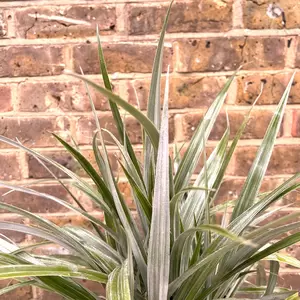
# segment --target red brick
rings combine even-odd
[[[92,228],[91,225],[90,221],[89,221],[85,218],[79,215],[70,215],[64,214],[66,215],[57,216],[59,215],[48,215],[47,218],[52,222],[61,227],[66,226],[74,226],[90,229]],[[96,217],[99,218],[99,216]]]
[[[60,204],[54,201],[33,195],[28,194],[19,192],[13,192],[4,196],[2,201],[5,203],[10,204],[34,213],[50,213],[65,212],[69,210]],[[29,186],[29,188],[38,191],[38,192],[48,194],[69,202],[70,202],[70,197],[63,187],[58,184],[49,184],[45,185],[35,185]],[[1,192],[5,193],[8,189],[3,189]]]
[[[37,293],[35,294],[37,294],[35,299],[38,300],[61,300],[65,299],[61,296],[52,292],[40,289],[36,289]]]
[[[296,145],[276,145],[273,152],[267,171],[267,175],[288,174],[293,174],[300,171],[300,158],[299,153],[300,147]],[[248,173],[251,166],[257,150],[257,147],[253,146],[247,147],[241,147],[236,150],[235,155],[235,163],[234,176],[246,176]]]
[[[96,295],[101,296],[105,296],[105,290],[101,285],[100,283],[84,280],[79,280],[80,283],[88,289],[96,294]],[[38,289],[37,292],[37,298],[34,299],[41,300],[63,300],[64,298],[54,293]]]
[[[25,233],[11,230],[0,230],[0,235],[3,235],[12,240],[13,242],[18,243],[23,243],[26,239],[28,237]],[[1,221],[14,223],[17,224],[22,224],[24,223],[24,219],[20,217],[7,214],[3,214],[8,211],[2,211],[1,209]]]
[[[136,79],[138,80],[125,81],[124,84],[125,89],[124,90],[124,95],[122,95],[123,99],[128,99],[128,102],[138,108],[138,107],[142,110],[147,110],[148,96],[149,98],[150,83],[151,79]],[[165,82],[165,77],[162,77],[161,84],[161,104],[163,101]],[[170,95],[170,100],[169,105],[170,109],[172,104],[173,98],[172,100]],[[171,87],[173,79],[174,78],[170,79],[170,91]],[[171,91],[170,92],[171,95]]]
[[[76,173],[80,168],[79,163],[75,162],[71,154],[67,152],[59,151],[52,151],[50,152],[39,152],[43,155],[47,157],[52,159],[70,170]],[[29,178],[39,179],[46,178],[54,178],[33,156],[29,155],[28,154],[27,158]],[[70,178],[65,173],[49,163],[45,163],[48,168],[59,178]]]
[[[100,296],[104,297],[106,296],[106,292],[104,286],[101,284],[97,282],[93,281],[83,280],[78,281],[86,288],[91,291],[94,292],[99,298]]]
[[[251,38],[217,38],[205,39],[183,40],[176,42],[176,44],[178,55],[177,72],[194,72],[217,71],[227,71],[237,69],[240,65],[244,64],[244,69],[282,69],[285,65],[285,60],[286,42],[284,38],[277,37],[267,38]]]
[[[300,68],[300,39],[298,36],[297,41],[298,39],[298,44],[297,48],[296,57],[295,67],[298,68]]]
[[[41,76],[54,75],[61,74],[64,68],[63,55],[62,46],[52,46],[48,45],[46,46],[12,46],[4,47],[0,48],[0,59],[2,63],[0,71],[0,77],[8,77],[31,76]]]
[[[284,273],[282,272],[278,278],[278,286],[285,287],[294,290],[299,290],[300,288],[300,274],[298,273]]]
[[[293,119],[292,132],[292,136],[295,137],[299,137],[300,135],[300,112],[298,111],[293,111]]]
[[[223,86],[225,81],[225,77],[172,77],[170,78],[169,105],[169,109],[194,108],[205,107],[210,105],[214,100],[216,96]],[[132,105],[137,105],[135,90],[137,94],[141,109],[146,110],[149,95],[150,83],[150,79],[143,79],[141,80],[135,80],[126,83],[126,90],[129,101]],[[163,93],[165,82],[163,79],[162,84],[161,100],[163,100]]]
[[[156,47],[151,45],[141,44],[135,44],[119,43],[117,44],[103,44],[103,49],[109,74],[110,73],[118,72],[125,73],[129,73],[133,72],[142,73],[151,73]],[[80,67],[82,67],[84,74],[99,74],[99,66],[97,44],[83,44],[74,46],[73,52],[74,68],[76,72],[80,72]],[[164,52],[164,59],[163,70],[166,71],[168,63],[172,66],[171,62],[172,56],[171,48],[166,48]]]
[[[215,203],[221,203],[225,202],[229,200],[237,199],[242,189],[245,179],[246,178],[228,178],[224,180],[218,193],[217,199],[216,199]],[[273,190],[277,187],[284,183],[288,179],[284,178],[274,178],[269,176],[264,178],[260,189],[260,193],[269,192]],[[276,201],[275,206],[282,206],[290,204],[293,204],[293,207],[300,207],[300,196],[297,191],[293,191],[280,200]]]
[[[12,101],[11,88],[8,86],[4,85],[0,85],[0,93],[1,97],[0,104],[0,112],[7,112],[12,110]]]
[[[216,199],[214,203],[217,204],[223,203],[227,201],[237,199],[239,195],[243,185],[244,181],[244,179],[240,179],[234,178],[236,179],[225,179],[222,183],[219,191],[217,195]]]
[[[13,139],[18,138],[24,146],[35,147],[48,147],[57,145],[61,144],[52,136],[51,132],[58,134],[62,137],[65,138],[70,125],[69,118],[61,116],[62,117],[49,117],[45,118],[37,117],[28,118],[2,117],[0,119],[0,133],[6,137]],[[0,144],[0,148],[9,148],[13,147],[2,142]]]
[[[209,0],[207,0],[199,2],[199,1],[173,3],[169,21],[167,32],[173,33],[178,32],[211,32],[228,31],[231,27],[232,1],[225,2],[217,1],[213,2]],[[138,35],[158,33],[161,31],[167,9],[167,5],[153,6],[130,5],[128,6],[129,34],[134,35]]]
[[[33,111],[36,112],[81,111],[90,111],[91,107],[85,86],[82,82],[75,81],[73,82],[37,82],[33,83],[26,82],[19,85],[19,111],[29,112]],[[91,88],[89,90],[95,106],[96,110],[109,110],[109,105],[108,100],[98,92]],[[117,93],[117,88],[118,84],[114,84],[114,92]]]
[[[21,168],[19,164],[19,159],[18,154],[14,153],[1,153],[0,156],[0,161],[1,169],[0,176],[0,180],[17,180],[21,179],[22,175],[21,174]]]
[[[257,103],[259,105],[277,104],[280,100],[284,92],[291,77],[292,73],[285,73],[283,74],[258,74],[242,76],[239,76],[237,80],[238,84],[238,91],[236,104],[243,105],[252,104],[255,100],[259,94],[261,89],[261,84],[264,83],[263,93]],[[300,73],[297,73],[290,93],[288,103],[293,104],[300,103],[300,98],[299,94],[300,88]]]
[[[93,118],[84,116],[84,117],[79,118],[77,126],[77,139],[80,145],[85,144],[91,145],[95,130],[96,130],[95,122]],[[129,138],[133,144],[142,144],[142,136],[141,127],[138,121],[129,115],[125,120],[127,131]],[[102,127],[112,132],[116,136],[118,136],[117,130],[114,124],[113,118],[110,114],[106,114],[99,117],[100,123]],[[169,118],[169,141],[172,142],[174,138],[174,117],[171,115]],[[105,140],[109,143],[114,142],[108,134],[104,132],[103,136]]]
[[[116,16],[115,7],[97,6],[93,5],[85,6],[73,6],[44,7],[39,7],[20,9],[17,10],[15,15],[17,34],[18,37],[31,39],[40,38],[52,38],[67,37],[71,38],[92,36],[96,36],[96,27],[99,23],[99,28],[101,35],[113,33],[116,25]],[[82,24],[75,24],[76,21]]]
[[[83,116],[78,119],[76,131],[77,135],[77,140],[80,145],[82,145],[86,144],[91,145],[96,129],[95,121],[93,117],[91,116]],[[113,119],[111,115],[112,114],[101,114],[103,115],[98,115],[99,120],[102,128],[110,130],[116,137],[117,135],[117,130],[115,126],[114,127]],[[103,134],[106,140],[112,141],[108,134],[104,133]]]
[[[1,300],[7,300],[16,299],[29,300],[33,298],[32,293],[31,286],[26,286],[14,290],[1,296]],[[1,289],[13,284],[18,283],[11,280],[12,279],[8,279],[6,280],[1,280],[0,283],[0,287]]]
[[[283,29],[282,18],[281,16],[272,20],[267,14],[268,6],[273,2],[267,1],[261,1],[245,0],[244,3],[244,20],[245,28],[252,29]],[[299,2],[297,5],[295,0],[277,0],[276,3],[280,8],[284,10],[285,15],[286,19],[286,24],[285,28],[290,29],[295,28],[299,28],[300,22]]]
[[[257,110],[252,112],[251,117],[248,122],[248,124],[241,138],[244,139],[258,139],[263,138],[266,129],[272,117],[273,113],[266,111],[261,111]],[[203,117],[203,113],[190,113],[182,115],[181,125],[183,131],[183,135],[178,134],[177,138],[184,138],[185,141],[189,141],[192,137],[198,125],[201,121]],[[227,127],[226,112],[221,112],[218,117],[209,138],[213,140],[219,140],[222,136]],[[241,111],[230,111],[229,113],[230,133],[230,137],[233,138],[237,132],[241,125],[244,120],[245,112]]]
[[[198,163],[193,173],[198,175],[201,171],[204,165],[204,157],[203,152],[199,159]],[[207,160],[213,151],[214,149],[214,147],[206,147],[205,150],[206,158]],[[181,157],[183,157],[187,149],[187,146],[183,146],[180,152],[181,153]],[[179,148],[180,148],[180,146],[176,147]],[[174,158],[174,153],[173,156]]]
[[[300,258],[300,252],[299,243],[295,244],[291,246],[289,246],[286,250],[288,254],[299,260]]]
[[[73,172],[78,175],[83,177],[87,177],[87,175],[78,162],[74,159],[72,155],[67,152],[61,151],[52,151],[48,152],[42,152],[43,155],[52,159]],[[33,156],[28,156],[27,160],[28,164],[29,178],[39,179],[46,178],[54,178]],[[81,150],[82,155],[91,162],[94,168],[98,171],[98,167],[96,163],[94,155],[92,150]],[[70,178],[64,172],[53,166],[47,163],[46,162],[47,167],[59,178]],[[117,173],[118,168],[118,164],[114,153],[109,153],[111,164],[112,170]]]

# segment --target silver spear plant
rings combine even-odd
[[[162,114],[160,104],[160,90],[164,37],[170,12],[169,8],[159,41],[153,68],[147,116],[112,92],[98,33],[99,57],[104,88],[81,75],[70,74],[85,81],[97,127],[92,144],[97,166],[96,170],[78,149],[54,134],[55,137],[84,169],[90,180],[80,177],[55,161],[9,138],[1,136],[1,141],[25,151],[37,159],[66,190],[77,204],[71,204],[65,200],[21,186],[0,182],[1,187],[41,197],[45,201],[55,201],[91,222],[91,230],[73,226],[60,227],[42,217],[4,202],[0,202],[0,208],[31,220],[31,226],[22,224],[0,221],[0,229],[21,232],[42,238],[42,243],[20,247],[4,237],[0,236],[0,279],[15,279],[16,283],[0,290],[0,296],[17,288],[30,285],[56,293],[67,299],[93,300],[103,298],[83,286],[78,279],[92,280],[105,287],[107,299],[117,300],[138,299],[159,300],[174,299],[178,300],[234,298],[248,293],[257,295],[262,299],[285,299],[296,292],[276,287],[280,261],[298,267],[299,261],[278,251],[300,241],[300,232],[294,232],[300,225],[300,221],[291,221],[298,213],[279,218],[265,225],[257,226],[275,211],[267,210],[272,204],[299,187],[299,173],[268,193],[260,194],[260,187],[265,174],[280,126],[293,80],[293,75],[270,122],[239,197],[227,205],[214,205],[224,174],[249,118],[250,110],[233,140],[229,143],[229,126],[211,155],[206,159],[205,146],[234,77],[230,78],[222,89],[198,126],[183,156],[178,153],[171,159],[168,149],[168,94],[169,76],[167,72]],[[135,213],[129,209],[113,175],[103,136],[105,130],[123,156],[119,163],[130,185],[136,208]],[[118,137],[101,127],[88,88],[94,88],[108,99],[118,132]],[[134,117],[141,124],[144,133],[143,162],[138,160],[120,115],[119,107]],[[94,204],[104,212],[104,219],[99,219],[85,209],[78,199],[73,195],[64,182],[56,177],[47,166],[49,164],[64,172],[73,186],[87,195]],[[256,274],[258,262],[266,259],[270,265],[268,280],[261,285],[244,285],[249,277]],[[45,244],[56,244],[68,250],[68,255],[37,255],[33,250]],[[229,224],[216,224],[216,214],[222,214],[230,205],[234,207]],[[204,157],[204,165],[200,173],[192,181],[192,176],[201,157]]]

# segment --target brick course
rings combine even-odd
[[[149,92],[152,66],[159,34],[162,26],[168,3],[164,1],[95,1],[88,3],[82,0],[46,1],[6,1],[0,5],[0,134],[18,140],[26,146],[34,148],[70,169],[77,175],[86,177],[85,173],[50,133],[55,132],[70,142],[71,134],[79,145],[83,155],[96,167],[91,145],[95,124],[84,84],[77,80],[64,74],[64,69],[80,73],[80,68],[92,79],[102,85],[97,54],[96,27],[98,24],[109,73],[114,91],[135,106],[139,106],[145,113]],[[272,19],[266,14],[270,1],[260,0],[189,0],[175,2],[170,16],[164,52],[162,87],[165,83],[165,73],[170,65],[170,143],[188,142],[207,108],[212,102],[226,81],[239,66],[243,66],[232,86],[210,138],[206,151],[209,156],[227,126],[226,111],[230,122],[230,139],[234,136],[250,107],[264,86],[262,95],[253,111],[248,125],[226,174],[226,179],[221,188],[217,203],[236,198],[242,187],[256,152],[273,113],[293,72],[297,71],[289,98],[285,116],[261,191],[267,191],[277,186],[294,173],[300,171],[300,95],[300,40],[299,36],[300,8],[297,0],[279,0],[275,2],[284,10],[286,21],[285,27],[281,17]],[[36,159],[1,142],[0,147],[0,180],[20,184],[27,184],[41,192],[48,192],[67,201],[72,201],[70,197]],[[46,216],[58,225],[70,224],[88,226],[88,222],[75,216],[57,203],[37,197],[14,192],[3,197],[3,201]],[[133,201],[131,192],[117,161],[121,154],[110,143],[109,156],[115,176],[120,178],[118,185],[128,205],[133,208]],[[107,100],[90,88],[102,126],[116,134]],[[23,287],[0,299],[62,299],[47,292]],[[140,127],[132,117],[126,115],[126,128],[140,159],[142,138]],[[294,270],[286,269],[280,278],[280,284],[300,289],[299,276]],[[288,213],[300,207],[300,193],[292,193],[275,205],[291,205],[283,213]],[[101,212],[88,198],[76,189],[70,188],[87,209],[102,217]],[[23,234],[8,232],[9,237],[19,243],[41,240],[36,237],[29,237]],[[29,222],[2,210],[1,219],[7,221]],[[55,168],[49,167],[56,177],[66,180],[66,175]],[[299,246],[287,250],[299,258]],[[47,246],[45,251],[60,251]],[[0,188],[0,196],[8,190]],[[111,142],[110,137],[104,133],[105,139]],[[202,165],[202,160],[197,167],[198,172]],[[50,182],[34,182],[46,179]]]

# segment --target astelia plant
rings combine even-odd
[[[235,298],[248,293],[258,295],[262,299],[284,299],[296,292],[276,287],[280,261],[299,267],[300,261],[278,252],[286,247],[300,241],[299,221],[292,221],[299,213],[279,218],[260,226],[274,211],[271,205],[299,186],[299,173],[268,193],[260,194],[260,189],[281,123],[293,81],[292,77],[268,127],[238,199],[225,204],[214,204],[224,177],[225,172],[250,115],[250,109],[233,140],[229,142],[229,125],[211,155],[206,159],[205,146],[235,75],[230,78],[207,111],[182,156],[177,150],[172,158],[169,154],[168,133],[168,96],[169,76],[167,72],[163,106],[161,110],[160,88],[164,39],[170,8],[169,8],[159,41],[153,68],[147,115],[113,93],[105,63],[98,33],[100,65],[104,88],[82,75],[70,74],[85,81],[89,97],[89,88],[95,89],[108,99],[118,132],[118,137],[101,127],[91,97],[90,100],[97,127],[92,143],[97,169],[90,163],[77,148],[56,135],[55,137],[84,169],[90,180],[80,177],[55,161],[23,145],[17,141],[1,136],[1,141],[25,151],[37,159],[53,176],[74,199],[74,205],[65,200],[26,187],[0,182],[0,186],[16,191],[38,196],[47,201],[55,201],[91,222],[91,230],[70,225],[61,227],[42,217],[4,202],[0,202],[0,208],[28,219],[32,225],[0,221],[0,229],[21,232],[42,238],[41,243],[19,247],[7,238],[0,236],[0,279],[14,279],[16,283],[0,290],[1,295],[20,287],[30,285],[56,293],[67,299],[93,300],[103,298],[86,288],[79,279],[92,280],[105,287],[106,299],[120,300],[137,299],[159,300],[174,299],[178,300]],[[105,130],[123,157],[118,161],[130,186],[135,205],[135,211],[129,209],[113,174],[103,136]],[[138,159],[126,131],[120,112],[120,108],[137,119],[144,131],[142,162]],[[85,209],[63,180],[57,178],[48,167],[49,164],[68,175],[72,185],[86,195],[103,213],[103,219],[99,219]],[[262,259],[270,264],[268,279],[260,285],[246,285],[249,276],[260,275]],[[66,249],[69,253],[57,255],[38,255],[33,250],[45,244],[56,244]],[[226,212],[227,207],[232,210],[230,221],[216,223],[216,216]],[[202,170],[196,176],[192,176],[201,158],[204,162]]]

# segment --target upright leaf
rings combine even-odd
[[[122,266],[116,268],[109,276],[106,288],[106,292],[107,300],[131,300],[131,294],[130,292],[129,277],[128,262],[126,259],[122,265]]]
[[[279,131],[284,112],[285,107],[287,103],[289,97],[289,93],[294,79],[295,73],[294,73],[284,93],[271,121],[269,125],[262,143],[258,150],[256,157],[253,163],[246,180],[233,212],[232,216],[232,220],[233,220],[242,213],[250,207],[251,207],[254,201],[257,196],[270,159],[277,135]]]
[[[173,1],[172,0],[169,6],[165,19],[161,33],[154,61],[150,86],[149,97],[148,101],[147,114],[148,118],[152,121],[158,129],[160,125],[160,115],[161,111],[160,102],[161,78],[163,58],[164,40],[165,34],[167,27],[170,12]],[[154,166],[156,158],[153,156],[155,152],[153,149],[149,139],[149,137],[145,136],[144,147],[144,180],[148,189],[148,193],[152,191],[153,172],[151,171]]]
[[[167,76],[162,121],[160,131],[160,137],[157,160],[154,191],[152,216],[150,232],[148,259],[148,267],[147,271],[148,279],[148,294],[149,300],[166,300],[168,292],[169,273],[170,261],[170,222],[169,199],[169,172],[168,125],[168,74]]]
[[[273,293],[277,283],[278,274],[280,266],[278,261],[270,261],[270,269],[268,283],[265,293],[265,295],[269,295]]]
[[[203,140],[206,142],[215,123],[216,119],[223,104],[227,95],[228,90],[234,78],[235,73],[227,82],[222,90],[218,95],[215,100],[206,113],[202,121],[198,126],[183,157],[181,161],[175,176],[175,193],[177,193],[184,187],[185,187],[190,180],[199,160],[201,154],[204,148],[203,145]]]
[[[117,104],[109,99],[109,102],[113,117],[120,137],[123,145],[127,147],[126,148],[129,154],[138,173],[141,175],[140,167],[139,166],[138,161],[135,154],[126,132],[124,124],[120,115],[120,113]],[[105,88],[110,91],[112,91],[112,87],[109,78],[108,74],[101,44],[99,32],[98,27],[97,28],[98,53],[100,65],[100,69],[102,76]]]

